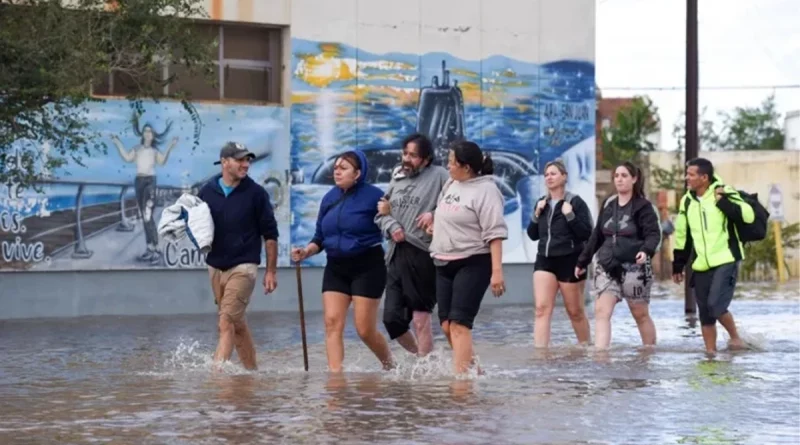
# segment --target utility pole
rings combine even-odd
[[[698,91],[699,87],[698,72],[698,0],[687,0],[686,23],[686,101],[685,126],[685,161],[698,157],[699,140],[698,133]],[[684,285],[685,299],[685,314],[695,314],[696,308],[694,293],[690,286],[692,271],[691,266],[694,255],[690,255],[690,261],[686,264]]]

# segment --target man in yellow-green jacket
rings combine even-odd
[[[694,288],[706,351],[710,353],[716,353],[717,319],[730,334],[730,348],[740,348],[744,345],[738,334],[732,314],[728,311],[735,289],[740,261],[744,258],[744,248],[737,235],[734,221],[750,224],[756,219],[752,206],[745,202],[737,191],[724,183],[714,172],[713,164],[707,159],[697,158],[687,162],[686,178],[689,191],[683,196],[675,225],[673,279],[677,284],[684,280],[684,270],[693,248],[697,256],[692,264]]]

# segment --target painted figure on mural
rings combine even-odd
[[[140,138],[140,143],[128,151],[117,136],[112,136],[112,140],[117,148],[120,155],[125,162],[136,163],[136,175],[134,183],[137,204],[143,223],[146,245],[146,251],[137,259],[158,266],[161,262],[161,255],[158,249],[158,237],[155,211],[157,186],[155,165],[165,165],[171,152],[175,147],[178,141],[178,137],[173,137],[166,151],[162,152],[160,148],[165,141],[172,127],[172,122],[168,120],[165,129],[161,132],[157,132],[149,122],[140,127],[138,115],[134,113],[131,122],[134,133]]]

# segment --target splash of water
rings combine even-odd
[[[175,369],[190,369],[203,368],[207,367],[210,362],[210,355],[200,351],[200,345],[198,341],[192,341],[188,343],[181,341],[176,348],[165,361],[165,367]]]
[[[208,372],[213,371],[218,373],[234,375],[251,372],[246,370],[237,363],[232,361],[220,363],[214,363],[213,358],[213,351],[207,349],[201,346],[200,342],[192,339],[181,339],[176,347],[165,359],[161,369],[157,369],[137,374],[157,377],[160,376],[173,376],[176,374],[182,374],[194,372]]]
[[[480,357],[476,356],[475,361],[475,365],[462,375],[454,376],[451,351],[443,348],[435,349],[425,357],[419,357],[409,354],[401,354],[395,355],[395,367],[390,371],[385,374],[384,378],[393,381],[417,381],[434,380],[442,378],[451,378],[471,380],[486,376],[488,374],[480,375],[478,369],[486,371],[480,362]]]

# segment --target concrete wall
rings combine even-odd
[[[137,210],[136,169],[111,143],[117,136],[127,151],[141,142],[124,99],[113,99],[89,106],[90,121],[110,148],[108,154],[92,157],[84,167],[73,164],[49,174],[59,185],[45,185],[42,192],[11,185],[0,190],[0,240],[4,248],[0,262],[0,317],[74,316],[108,314],[189,313],[214,310],[202,256],[189,242],[173,243],[158,240],[158,256],[143,262],[139,257],[146,247],[145,220],[153,219],[183,191],[192,191],[217,171],[212,163],[225,139],[243,142],[263,157],[251,167],[251,176],[269,190],[280,227],[280,292],[270,297],[255,291],[253,310],[296,310],[295,281],[288,257],[290,246],[306,244],[311,237],[321,196],[332,186],[325,170],[337,153],[356,148],[368,151],[374,175],[370,180],[381,188],[389,184],[386,172],[399,160],[399,139],[417,130],[436,140],[440,162],[449,142],[462,137],[476,141],[493,155],[497,168],[496,180],[505,197],[510,239],[503,244],[509,295],[498,301],[488,296],[487,303],[532,301],[530,277],[537,247],[524,235],[535,201],[543,192],[539,171],[546,162],[561,157],[569,169],[569,189],[588,198],[595,195],[594,84],[594,46],[595,19],[594,0],[488,0],[413,2],[386,0],[206,0],[206,8],[213,21],[261,24],[283,28],[283,102],[269,106],[223,102],[198,104],[201,146],[189,148],[195,126],[176,102],[147,103],[140,123],[151,122],[155,131],[164,133],[161,149],[178,140],[168,162],[156,168],[157,202],[151,213]],[[319,280],[325,257],[320,255],[303,263],[308,310],[319,309]],[[30,148],[47,154],[48,145]],[[586,199],[596,215],[596,201]]]
[[[32,273],[26,272],[0,274],[0,319],[52,317],[71,317],[105,315],[180,314],[213,313],[217,310],[208,283],[208,273],[203,270],[130,270],[126,271],[96,271]],[[291,268],[278,268],[278,291],[264,296],[260,281],[264,276],[259,274],[259,281],[253,294],[248,311],[269,311],[296,312],[298,308],[298,290],[295,270]],[[503,274],[507,284],[507,293],[499,299],[487,292],[482,305],[533,304],[532,265],[505,265]],[[307,313],[322,310],[321,293],[322,267],[302,269],[302,286],[304,297],[304,308]]]

